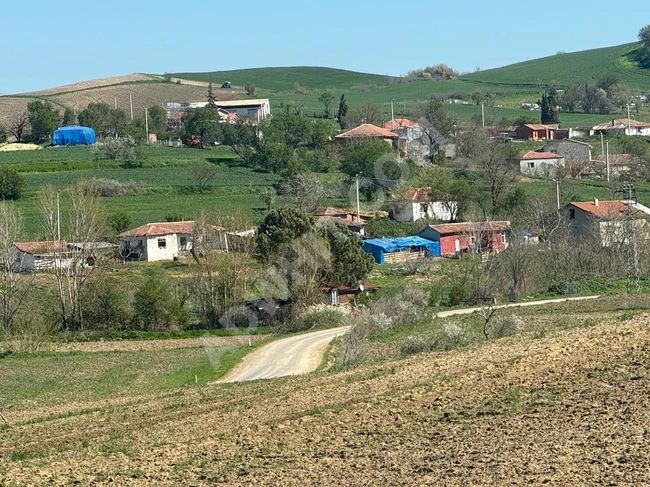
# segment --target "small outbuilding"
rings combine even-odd
[[[440,256],[440,246],[439,242],[435,242],[418,236],[410,236],[408,237],[399,237],[368,239],[363,242],[362,249],[372,255],[377,263],[381,264],[386,263],[395,263]]]
[[[94,145],[96,140],[94,131],[92,128],[80,126],[67,126],[57,129],[52,136],[52,145],[56,146],[77,145]]]
[[[66,241],[32,241],[30,242],[14,242],[12,249],[11,264],[12,269],[20,272],[43,271],[50,271],[56,268],[69,268],[72,264],[72,253],[69,249]]]

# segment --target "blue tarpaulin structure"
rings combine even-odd
[[[364,251],[370,253],[374,258],[377,263],[381,264],[385,263],[385,253],[405,251],[418,251],[423,249],[428,257],[440,257],[440,242],[430,240],[417,236],[406,237],[378,238],[365,240],[362,247]]]
[[[95,133],[92,128],[80,126],[68,126],[57,129],[52,136],[52,145],[58,146],[59,145],[91,145],[95,143]]]

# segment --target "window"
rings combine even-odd
[[[428,203],[421,203],[420,206],[420,210],[422,214],[427,215],[428,213]]]
[[[256,117],[257,115],[257,109],[255,108],[251,108],[247,109],[247,115],[252,117]]]
[[[569,219],[574,220],[575,218],[575,209],[569,209]]]
[[[530,162],[529,161],[528,166],[530,169],[534,169],[535,168],[535,164],[534,162]]]
[[[165,249],[166,247],[166,239],[164,238],[159,238],[157,241],[159,250],[160,249]]]
[[[187,245],[187,237],[181,236],[180,239],[180,243],[181,249],[186,249]]]
[[[470,236],[469,239],[469,243],[470,245],[474,245],[476,241],[476,237],[474,236]]]
[[[505,234],[501,234],[500,239],[502,244],[505,244],[506,242],[506,236]]]

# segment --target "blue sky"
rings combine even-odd
[[[0,70],[0,95],[41,89],[94,78],[140,72],[152,73],[226,70],[251,67],[307,65],[333,67],[382,74],[401,75],[412,69],[442,62],[460,71],[490,68],[553,54],[560,50],[568,52],[634,42],[640,28],[650,20],[639,14],[643,1],[630,8],[612,8],[611,3],[600,0],[549,4],[557,8],[544,8],[542,3],[489,2],[476,0],[444,1],[331,1],[318,3],[305,1],[216,1],[172,2],[167,0],[149,1],[50,1],[34,0],[24,3],[10,2],[0,9],[0,44],[2,51]]]

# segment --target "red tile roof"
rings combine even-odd
[[[194,221],[183,221],[181,222],[167,222],[149,223],[128,231],[124,232],[119,235],[121,237],[128,237],[151,236],[174,234],[191,234],[194,226]]]
[[[595,201],[579,202],[571,202],[570,204],[598,218],[612,218],[627,214],[630,208],[627,204],[619,200],[599,200],[597,207]],[[637,218],[646,218],[650,216],[644,212],[638,209],[632,209],[632,215]]]
[[[14,242],[14,246],[23,252],[32,254],[37,253],[47,253],[51,252],[55,250],[62,250],[67,249],[67,243],[64,241],[34,241],[32,242]]]
[[[423,202],[427,202],[431,201],[429,193],[430,188],[420,187],[422,188],[411,188],[406,191],[401,199],[402,201]]]
[[[521,157],[522,160],[546,159],[561,159],[564,157],[552,152],[547,152],[527,151],[522,154]]]
[[[372,124],[363,124],[348,131],[342,133],[336,136],[337,139],[346,139],[370,137],[375,137],[387,139],[397,139],[398,135],[390,131]]]
[[[511,222],[507,221],[491,221],[487,222],[476,222],[454,223],[430,225],[428,226],[442,235],[455,234],[462,234],[469,233],[473,231],[486,231],[501,232],[509,228]]]
[[[388,130],[392,130],[396,128],[403,127],[417,127],[420,125],[416,122],[408,119],[402,118],[396,118],[385,122],[381,127]]]
[[[524,124],[524,126],[533,130],[556,130],[558,126],[539,124]]]
[[[593,130],[603,130],[615,128],[620,128],[628,126],[628,119],[615,119],[610,122],[599,124],[593,127]],[[646,127],[650,127],[650,122],[646,122],[629,119],[629,127],[639,127],[643,128]]]

